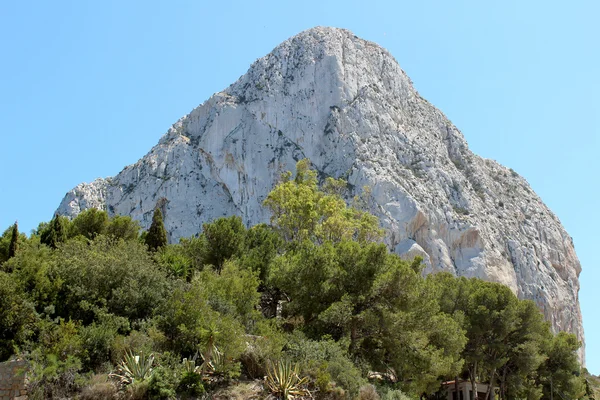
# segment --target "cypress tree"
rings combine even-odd
[[[148,247],[151,251],[155,251],[159,248],[165,246],[167,243],[167,233],[164,226],[162,213],[159,207],[156,207],[153,216],[152,222],[147,234],[145,238],[145,242]]]
[[[58,244],[66,241],[67,237],[66,228],[62,219],[58,214],[55,214],[47,229],[41,234],[40,241],[44,244],[52,248],[57,248]]]
[[[12,229],[10,244],[9,243],[8,257],[9,259],[15,256],[15,255],[18,250],[18,236],[19,238],[18,224],[16,221]]]

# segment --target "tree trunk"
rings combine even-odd
[[[489,381],[488,389],[486,395],[486,400],[490,400],[492,398],[490,397],[493,390],[494,383],[496,371],[496,368],[493,368],[492,371],[490,378],[490,383]]]
[[[500,396],[501,400],[505,400],[506,398],[506,381],[507,367],[503,368],[502,376],[500,384]]]
[[[472,395],[472,399],[468,399],[471,400],[476,400],[477,398],[477,361],[475,361],[470,372],[471,389]]]
[[[458,384],[459,377],[457,376],[455,376],[455,388],[456,396],[456,400],[459,400],[460,396],[459,395],[459,382]]]

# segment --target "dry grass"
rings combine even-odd
[[[268,396],[264,389],[262,380],[256,380],[254,381],[234,383],[228,387],[217,390],[211,397],[214,400],[252,400],[267,399]]]
[[[361,400],[380,400],[380,397],[377,392],[374,386],[369,384],[369,385],[362,386],[359,391],[358,399]]]
[[[106,374],[98,374],[92,376],[88,384],[83,389],[78,397],[81,400],[92,400],[113,399],[117,398],[118,391],[116,385],[110,380]]]

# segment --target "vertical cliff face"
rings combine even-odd
[[[442,113],[420,96],[392,56],[385,50],[342,29],[314,28],[285,41],[268,55],[256,61],[244,76],[176,122],[146,156],[114,177],[79,185],[65,196],[57,212],[71,217],[88,207],[104,208],[111,214],[130,215],[148,227],[157,202],[162,206],[171,241],[198,233],[203,223],[224,215],[240,214],[248,224],[268,221],[269,215],[261,204],[283,170],[293,170],[296,161],[308,157],[321,175],[346,178],[355,192],[366,185],[371,188],[373,212],[380,217],[387,232],[386,241],[393,250],[408,257],[423,255],[427,272],[448,271],[458,275],[505,283],[520,297],[534,300],[555,329],[571,331],[583,341],[583,330],[578,299],[580,266],[570,237],[555,216],[515,171],[471,153],[462,134]]]

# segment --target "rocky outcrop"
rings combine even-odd
[[[583,341],[583,331],[578,298],[580,265],[571,239],[558,220],[517,172],[472,153],[460,131],[438,110],[420,96],[392,56],[384,49],[343,29],[313,28],[286,41],[252,65],[247,73],[227,89],[215,95],[175,123],[148,154],[113,178],[80,185],[66,195],[57,212],[71,217],[87,207],[105,208],[110,214],[129,215],[149,227],[154,207],[160,201],[171,241],[198,233],[203,223],[221,216],[239,214],[249,224],[268,221],[269,215],[261,204],[283,170],[293,170],[297,160],[308,157],[321,175],[346,178],[354,195],[364,186],[370,186],[372,211],[379,216],[387,232],[386,241],[392,249],[408,257],[423,255],[427,272],[448,271],[454,274],[504,283],[522,298],[534,299],[554,328],[574,332]]]

